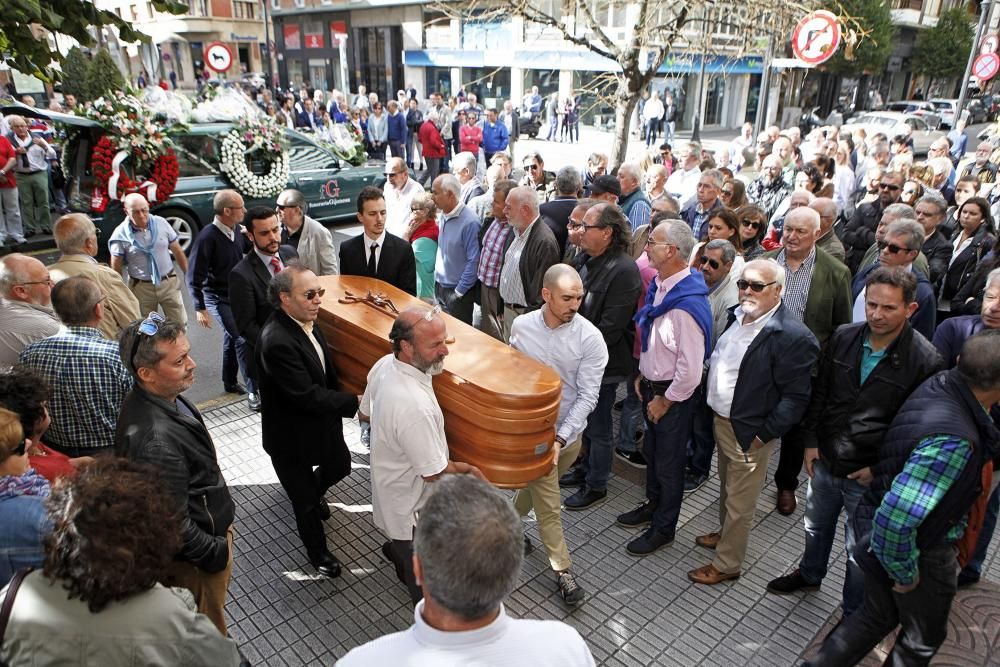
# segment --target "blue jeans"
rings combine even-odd
[[[239,335],[236,323],[229,303],[205,294],[205,308],[223,328],[222,380],[225,386],[237,384],[238,378],[237,371],[242,374],[246,381],[247,391],[256,393],[256,386],[254,380],[248,376],[247,370],[249,362],[249,346],[243,338]]]
[[[583,434],[583,448],[587,451],[587,455],[583,460],[582,468],[586,475],[585,483],[588,488],[598,491],[605,491],[611,473],[613,430],[612,413],[617,391],[617,383],[607,383],[601,385],[597,404],[588,418],[587,426]]]
[[[711,408],[707,405],[705,391],[706,385],[704,381],[690,400],[694,401],[692,433],[688,450],[687,467],[692,474],[703,476],[708,476],[715,447],[715,441],[713,425],[714,413]]]
[[[619,424],[619,432],[617,446],[622,451],[631,453],[637,451],[638,447],[634,439],[635,434],[640,431],[645,424],[641,402],[634,389],[635,380],[638,376],[638,360],[633,358],[633,367],[626,383],[626,396],[623,403]]]
[[[845,543],[848,559],[843,591],[843,613],[845,618],[861,606],[864,592],[864,576],[853,555],[857,537],[855,532],[853,516],[856,508],[867,488],[856,481],[833,476],[826,465],[820,458],[813,463],[813,477],[809,480],[804,520],[805,534],[805,551],[798,567],[802,576],[809,584],[818,585],[827,573],[829,559],[842,508],[846,512],[845,531]]]
[[[986,514],[981,531],[978,538],[976,548],[970,560],[963,569],[964,574],[978,577],[981,573],[983,564],[995,529],[1000,508],[1000,485],[992,493],[988,501]]]
[[[652,519],[652,527],[660,533],[670,537],[674,536],[683,497],[686,459],[686,446],[691,434],[694,396],[684,401],[674,403],[663,417],[655,424],[646,419],[646,431],[643,452],[647,462],[646,475],[646,497],[655,506]],[[647,407],[654,397],[653,389],[643,386],[642,391],[642,408],[645,416]]]

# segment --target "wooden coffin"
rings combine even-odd
[[[555,450],[553,446],[560,399],[560,379],[555,371],[449,315],[442,313],[454,342],[450,344],[444,372],[434,377],[433,386],[444,415],[446,435],[452,459],[476,465],[494,485],[506,488],[522,487],[547,473],[553,465]],[[319,279],[325,291],[318,322],[330,346],[344,390],[360,394],[364,391],[369,370],[376,361],[391,351],[388,335],[394,320],[393,316],[364,303],[341,303],[349,294],[364,298],[370,291],[388,297],[399,311],[411,306],[429,307],[426,303],[380,280],[356,276],[326,276]]]

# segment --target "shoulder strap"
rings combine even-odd
[[[21,569],[14,575],[9,584],[0,609],[0,648],[2,648],[4,638],[6,630],[12,611],[16,595],[21,584],[28,574],[34,570],[33,566]]]

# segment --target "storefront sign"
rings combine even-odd
[[[292,50],[299,50],[302,48],[300,27],[296,24],[283,26],[284,42],[285,49]]]

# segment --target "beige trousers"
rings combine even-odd
[[[199,612],[206,615],[218,629],[223,636],[228,636],[224,613],[224,608],[233,565],[233,530],[230,526],[227,533],[227,540],[229,548],[229,558],[225,569],[211,575],[189,562],[175,560],[168,569],[165,579],[162,583],[166,586],[186,588],[194,595]]]
[[[552,569],[557,572],[570,569],[571,561],[561,522],[561,496],[558,481],[560,476],[571,467],[576,458],[581,446],[581,437],[560,451],[557,466],[553,467],[546,475],[528,484],[526,488],[518,490],[514,497],[514,507],[522,517],[534,509],[541,539],[549,558]]]
[[[715,414],[714,419],[714,433],[718,448],[718,469],[720,480],[719,520],[721,528],[721,535],[712,564],[721,572],[729,574],[740,572],[745,555],[756,504],[764,484],[770,456],[777,447],[779,440],[775,439],[767,443],[762,448],[744,453],[738,443],[730,420]]]
[[[515,318],[523,314],[530,312],[529,308],[521,306],[512,306],[508,304],[504,304],[502,326],[502,339],[504,343],[509,343],[513,322]]]
[[[162,306],[164,316],[168,319],[186,325],[188,319],[181,292],[181,281],[179,275],[175,275],[162,281],[159,285],[154,285],[150,282],[145,282],[134,279],[129,279],[129,287],[138,300],[140,307],[140,317],[145,318],[150,312],[157,311]]]

